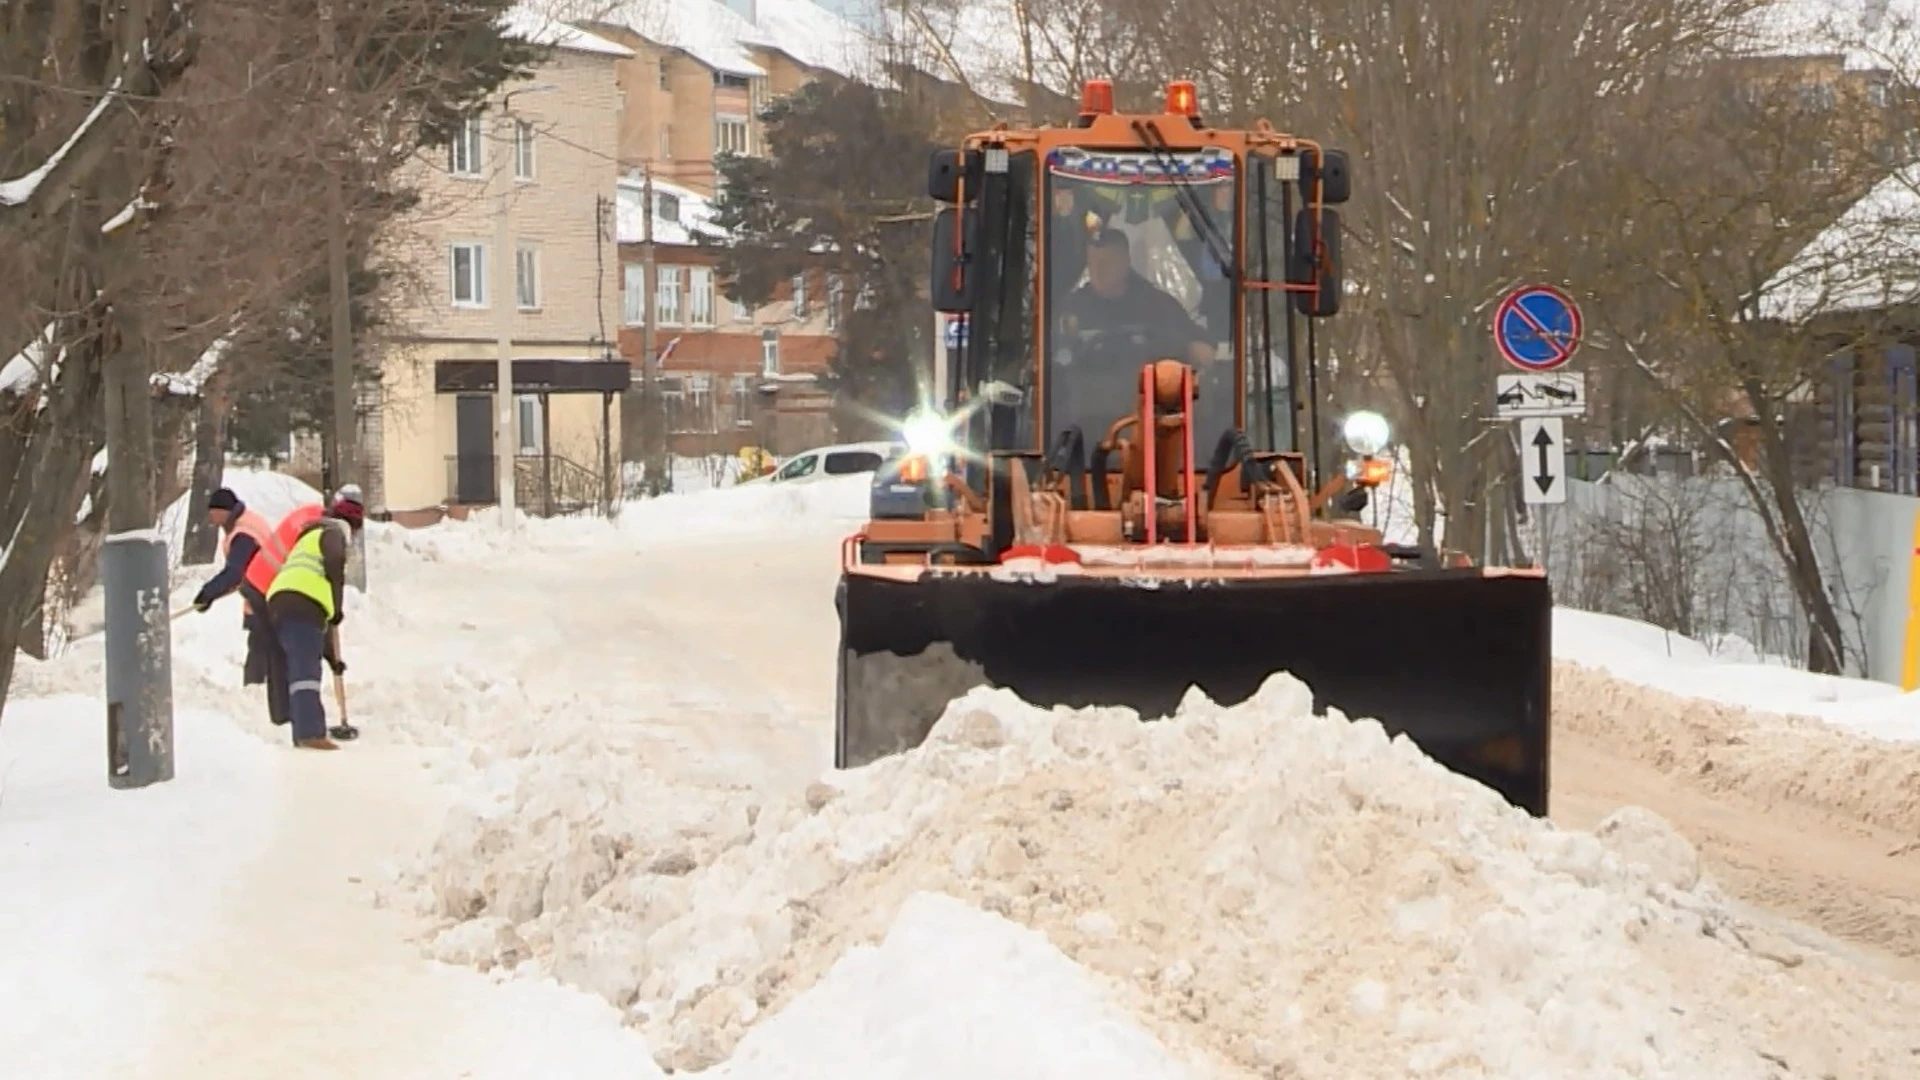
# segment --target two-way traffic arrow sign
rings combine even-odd
[[[1563,504],[1567,497],[1565,446],[1562,420],[1557,417],[1523,418],[1519,421],[1520,455],[1523,477],[1524,501],[1529,504]]]

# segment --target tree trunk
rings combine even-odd
[[[68,531],[78,506],[77,494],[98,446],[103,396],[96,340],[83,339],[68,354],[57,382],[46,390],[49,400],[45,411],[33,416],[17,472],[0,501],[0,536],[11,537],[0,563],[0,706],[8,687],[26,619],[43,602],[42,591],[58,542]]]
[[[213,491],[219,487],[224,473],[224,453],[227,411],[226,378],[216,372],[208,381],[199,400],[195,428],[194,457],[189,495],[186,531],[182,546],[181,565],[208,565],[215,559],[217,533],[200,511]]]

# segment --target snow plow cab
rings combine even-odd
[[[1128,705],[1148,720],[1167,716],[1194,685],[1225,706],[1245,700],[1273,673],[1290,672],[1311,687],[1317,707],[1377,721],[1536,816],[1547,813],[1551,598],[1542,572],[1473,566],[1459,554],[1392,545],[1354,517],[1392,473],[1388,420],[1371,410],[1323,418],[1310,321],[1336,315],[1342,294],[1339,210],[1350,194],[1346,155],[1257,122],[1250,130],[1213,129],[1200,119],[1192,83],[1172,83],[1162,113],[1116,113],[1110,84],[1093,82],[1070,127],[988,130],[932,157],[928,193],[939,202],[932,261],[932,306],[950,321],[945,362],[936,364],[930,402],[900,423],[909,454],[876,475],[869,523],[843,544],[835,766],[851,769],[920,744],[951,699],[980,684],[1006,688],[1040,706]]]

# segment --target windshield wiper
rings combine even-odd
[[[1206,244],[1210,255],[1235,289],[1240,286],[1240,272],[1231,255],[1226,237],[1201,204],[1190,180],[1178,174],[1169,153],[1171,148],[1154,122],[1134,119],[1132,126],[1141,143],[1153,153],[1155,160],[1170,178],[1176,199],[1194,231]]]

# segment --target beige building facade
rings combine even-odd
[[[627,365],[619,358],[620,270],[614,218],[622,101],[615,66],[633,57],[630,49],[600,37],[555,24],[537,29],[556,49],[531,78],[507,85],[482,114],[469,120],[451,146],[417,163],[422,204],[386,246],[387,258],[407,267],[413,286],[399,335],[383,344],[376,442],[384,508],[400,520],[427,518],[497,501],[496,375],[502,337],[510,341],[515,391],[508,450],[516,460],[516,501],[522,510],[576,509],[602,498],[608,465],[607,431],[618,432],[618,393],[626,387]]]

